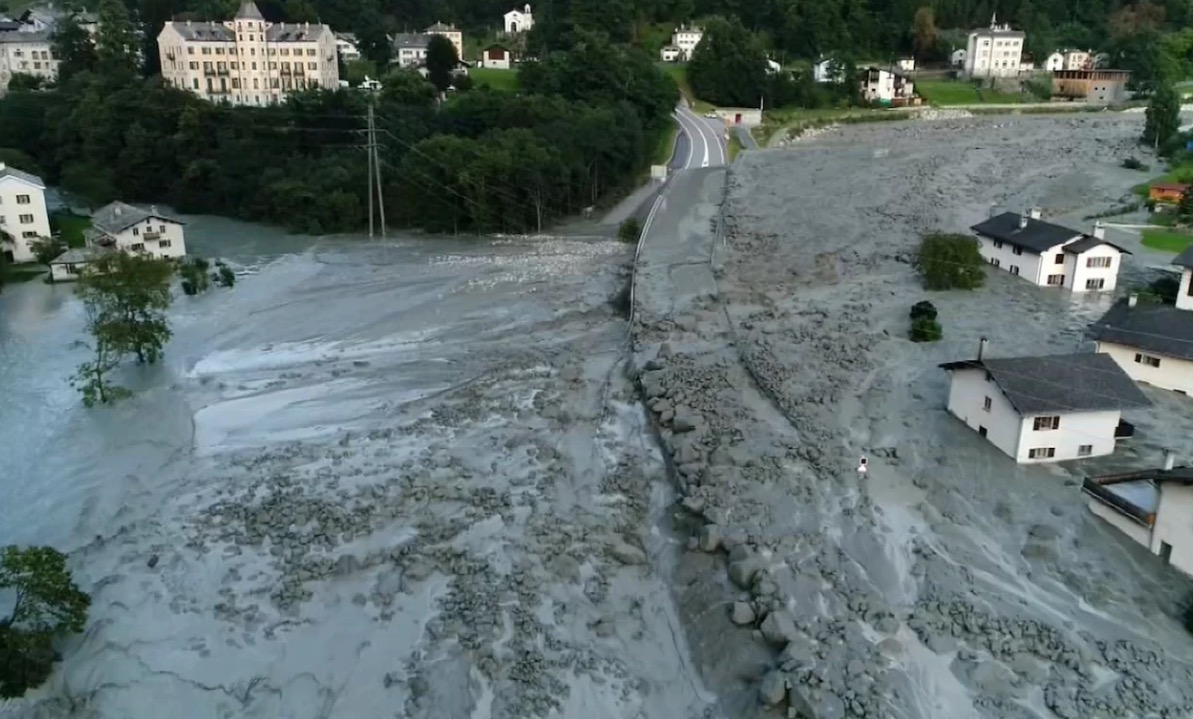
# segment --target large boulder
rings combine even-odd
[[[760,625],[760,630],[764,638],[771,644],[778,646],[784,646],[798,636],[798,631],[790,614],[785,610],[777,610],[769,613]]]

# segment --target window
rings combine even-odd
[[[254,71],[258,70],[257,69],[257,64],[256,62],[252,62],[251,65],[251,69]]]
[[[253,82],[253,89],[260,89],[259,86],[259,79],[254,77]]]
[[[135,236],[139,236],[139,228],[134,227],[133,230],[133,235]]]
[[[1092,268],[1107,268],[1111,267],[1112,261],[1112,257],[1092,257],[1087,259],[1086,266]]]
[[[30,195],[24,194],[26,195],[16,195],[17,205],[26,205],[31,203]]]
[[[1011,265],[1009,268],[1009,272],[1013,275],[1019,275],[1020,273],[1019,267],[1015,265]]]
[[[308,57],[309,56],[315,56],[316,54],[316,50],[314,49],[307,49],[306,53]]]
[[[1047,278],[1047,285],[1054,286],[1063,286],[1064,282],[1064,274],[1057,274],[1055,275],[1049,275]]]
[[[160,248],[168,248],[172,246],[172,242],[169,240],[162,240],[158,243]]]
[[[21,236],[25,239],[34,239],[38,237],[38,233],[35,231],[23,231]]]
[[[1053,458],[1055,455],[1055,448],[1051,447],[1044,448],[1034,448],[1029,450],[1029,459],[1036,459]]]
[[[31,214],[21,214],[19,217],[19,222],[22,224],[32,224],[34,221],[34,216]]]
[[[991,262],[992,265],[996,267],[1000,267],[1001,261],[997,258],[991,258],[990,262]]]
[[[1064,253],[1059,253],[1055,255],[1054,262],[1056,264],[1064,264],[1065,258]]]
[[[316,62],[309,62],[308,65],[308,69],[311,70],[316,70],[318,66]]]
[[[1034,431],[1040,431],[1055,430],[1059,428],[1060,416],[1039,416],[1034,418],[1033,425]]]
[[[1022,255],[1023,252],[1021,247],[1017,246],[1016,246],[1012,248],[1012,253],[1015,255]]]
[[[199,68],[199,62],[197,61],[189,61],[189,66],[191,70],[198,70]]]
[[[988,396],[984,398],[983,410],[989,412],[992,407],[992,399]]]
[[[163,234],[167,231],[165,225],[159,225],[159,232]]]
[[[198,78],[192,78],[192,88],[196,90],[200,89],[199,88],[199,82]]]
[[[129,248],[130,250],[139,252],[144,250],[144,243],[136,243],[135,244],[131,244]]]
[[[1078,449],[1078,457],[1087,457],[1092,455],[1093,446],[1088,444],[1084,445],[1080,445]]]
[[[187,50],[187,54],[192,55],[194,54],[194,47],[188,47]]]
[[[1092,278],[1086,280],[1086,290],[1100,290],[1104,288],[1105,282],[1105,278]]]
[[[1149,366],[1159,368],[1161,363],[1161,358],[1145,354],[1136,353],[1134,359],[1135,362]]]

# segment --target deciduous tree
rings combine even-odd
[[[718,105],[757,107],[761,101],[767,81],[767,57],[756,37],[737,20],[716,18],[706,23],[703,38],[694,51],[687,69],[687,75],[693,91],[698,97]]]
[[[452,76],[459,62],[455,46],[449,39],[444,36],[436,34],[432,36],[428,42],[425,61],[429,80],[440,93],[445,92],[452,83]]]
[[[1177,133],[1179,129],[1180,100],[1172,86],[1166,83],[1156,88],[1147,107],[1145,115],[1145,124],[1141,141],[1162,151]]]
[[[108,76],[118,78],[133,75],[137,69],[137,42],[135,30],[129,16],[128,9],[123,0],[102,0],[99,6],[97,40],[96,44],[98,69]]]
[[[972,290],[982,286],[985,280],[984,261],[980,253],[977,240],[965,235],[946,233],[930,233],[923,236],[916,260],[916,266],[920,273],[925,288],[931,290],[942,290],[959,289]]]
[[[54,56],[59,60],[58,73],[58,82],[64,82],[82,72],[93,70],[98,62],[96,48],[89,34],[77,21],[73,15],[68,14],[57,23],[52,38]]]
[[[932,6],[926,5],[917,9],[914,16],[914,51],[916,59],[923,59],[930,55],[934,49],[937,41],[937,29],[935,23],[935,15]]]

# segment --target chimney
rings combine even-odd
[[[1164,459],[1163,468],[1165,471],[1172,470],[1175,464],[1175,453],[1169,449],[1165,449],[1164,454]]]
[[[984,336],[980,338],[979,347],[977,358],[980,362],[983,358],[988,345],[988,339]]]
[[[1138,294],[1133,293],[1128,296],[1128,307],[1136,307],[1138,302]]]
[[[6,169],[6,165],[4,162],[0,162],[0,171],[2,171]]]
[[[1105,239],[1105,228],[1102,222],[1099,220],[1094,223],[1092,236],[1097,239]]]
[[[1028,215],[1032,219],[1039,220],[1042,216],[1042,209],[1037,206],[1029,209]]]
[[[1029,217],[1026,215],[1019,215],[1019,229],[1023,229],[1027,227]]]
[[[113,213],[116,217],[122,215],[122,207],[118,205],[113,208]]]

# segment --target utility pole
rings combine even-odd
[[[374,237],[373,203],[374,181],[380,222],[381,237],[386,239],[386,225],[378,144],[376,136],[376,127],[373,98],[370,93],[367,118],[368,126],[369,190],[369,210],[370,238]]]
[[[373,108],[372,99],[370,95],[369,101],[367,118],[368,128],[366,139],[367,160],[368,164],[366,177],[368,200],[369,239],[373,239],[374,235],[373,187],[374,167],[373,145],[374,141],[373,124]]]

